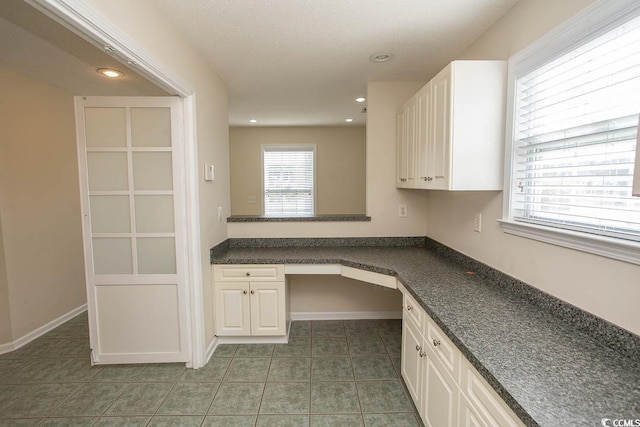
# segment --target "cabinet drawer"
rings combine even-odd
[[[407,319],[413,323],[416,328],[421,334],[423,333],[422,326],[423,319],[425,315],[424,311],[415,300],[415,299],[405,292],[403,295],[403,318]]]
[[[471,406],[478,414],[482,418],[486,425],[493,426],[499,426],[522,427],[524,425],[508,406],[504,402],[493,389],[479,374],[471,364],[465,359],[462,369],[462,391]]]
[[[425,326],[424,326],[426,346],[430,352],[450,374],[457,383],[460,383],[460,375],[461,353],[450,340],[435,323],[432,319],[425,314]]]
[[[284,265],[216,265],[214,268],[214,280],[227,282],[234,281],[249,281],[253,282],[258,281],[279,281],[284,280]]]

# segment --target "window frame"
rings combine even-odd
[[[262,216],[270,218],[298,218],[313,217],[317,215],[317,153],[316,144],[261,144],[261,187],[262,209]],[[265,151],[270,149],[276,149],[280,151],[311,151],[313,154],[313,211],[310,216],[305,215],[287,216],[283,215],[271,216],[266,215],[265,181],[264,175],[265,171]]]
[[[514,184],[513,173],[515,130],[515,94],[516,82],[519,77],[548,62],[605,33],[628,20],[630,15],[640,16],[640,4],[635,0],[600,0],[511,57],[508,64],[507,109],[505,139],[505,151],[503,209],[501,223],[502,229],[506,233],[636,264],[640,264],[640,243],[619,238],[602,236],[579,231],[516,221],[512,217],[512,189]],[[636,161],[636,176],[640,173]],[[640,146],[635,149],[640,154]]]

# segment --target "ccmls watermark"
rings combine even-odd
[[[626,418],[602,418],[600,424],[601,426],[606,427],[640,427],[640,419]]]

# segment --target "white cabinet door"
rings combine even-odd
[[[429,188],[433,178],[432,177],[434,151],[432,133],[432,119],[431,115],[432,101],[432,83],[428,82],[417,94],[416,107],[416,179],[417,179],[416,186],[419,188]]]
[[[283,281],[274,283],[264,282],[258,283],[251,283],[250,288],[251,300],[250,304],[251,308],[251,335],[257,336],[262,335],[286,335],[285,285]]]
[[[250,285],[248,282],[238,282],[234,283],[216,283],[214,287],[216,326],[217,334],[221,336],[246,336],[251,334],[250,301],[249,295]]]
[[[431,318],[426,318],[424,329],[425,345],[425,351],[429,351],[429,356],[437,359],[441,366],[454,378],[456,382],[460,383],[461,361],[461,353]]]
[[[415,188],[416,184],[416,166],[417,144],[417,127],[418,123],[417,110],[417,96],[413,95],[400,109],[397,115],[397,130],[396,153],[397,157],[396,172],[396,186],[400,188]]]
[[[405,186],[406,178],[406,172],[404,160],[406,156],[405,119],[405,112],[403,107],[397,114],[396,131],[396,186],[401,188]]]
[[[491,427],[487,424],[486,424],[473,407],[469,402],[462,392],[460,396],[460,400],[459,423],[460,427]]]
[[[468,361],[465,360],[462,367],[462,391],[468,400],[469,404],[474,408],[476,412],[486,424],[491,426],[512,427],[520,427],[524,425],[513,412],[486,381],[477,372]]]
[[[402,375],[406,385],[417,407],[420,408],[421,404],[421,373],[422,357],[420,356],[422,349],[422,338],[414,323],[405,318],[403,322],[402,341],[402,351],[401,367]]]
[[[406,147],[405,154],[403,159],[406,181],[405,183],[407,188],[415,188],[416,184],[416,162],[417,122],[417,117],[416,113],[417,107],[417,97],[413,96],[405,105],[405,131]]]
[[[423,406],[420,412],[423,418],[425,425],[429,427],[453,427],[457,425],[459,386],[430,356],[423,358],[424,362],[424,372],[423,376],[425,381],[424,390]]]
[[[433,153],[431,163],[432,167],[429,175],[432,179],[427,187],[431,189],[446,189],[450,188],[451,168],[451,95],[452,65],[450,64],[432,79],[432,108],[431,112],[432,122],[432,133]]]

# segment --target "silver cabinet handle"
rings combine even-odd
[[[434,339],[433,342],[434,347],[437,347],[441,345],[441,344],[440,340],[436,339]]]
[[[421,350],[419,353],[419,355],[421,358],[427,355],[426,354],[426,353]]]
[[[246,289],[245,291],[244,289],[243,294],[245,294],[246,296],[247,292]]]
[[[407,307],[407,311],[411,311],[413,309],[411,305],[408,304]]]

